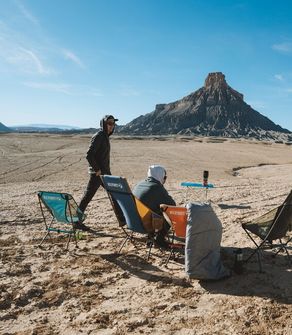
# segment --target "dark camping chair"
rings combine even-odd
[[[137,248],[134,239],[134,233],[138,233],[144,235],[148,235],[148,243],[147,244],[149,248],[147,260],[149,259],[154,241],[155,231],[161,222],[162,227],[163,218],[153,212],[138,200],[133,195],[126,179],[122,177],[109,175],[103,175],[101,177],[104,187],[107,192],[118,221],[126,236],[119,250],[119,254],[128,240]],[[124,227],[125,225],[130,231],[130,235]]]
[[[160,207],[163,213],[163,216],[170,226],[171,228],[171,232],[170,241],[169,245],[170,251],[169,255],[166,261],[166,266],[173,255],[174,256],[176,251],[180,252],[185,250],[185,245],[186,232],[187,220],[187,211],[186,207],[180,207],[161,204]]]
[[[67,249],[72,236],[75,240],[76,246],[77,248],[76,228],[75,230],[74,223],[83,222],[85,218],[85,216],[78,207],[77,204],[71,195],[66,193],[61,193],[40,191],[38,194],[39,203],[44,222],[45,223],[46,233],[39,245],[40,247],[44,241],[48,236],[51,238],[51,232],[56,232],[61,233],[68,234]],[[47,211],[51,219],[50,223],[47,223],[48,215],[45,214]]]
[[[292,237],[285,242],[281,240],[287,236],[288,230],[292,230],[292,190],[290,193],[283,203],[283,204],[249,223],[242,224],[242,226],[245,231],[256,246],[256,248],[252,253],[245,261],[246,263],[251,259],[253,255],[257,254],[260,271],[262,271],[261,258],[261,250],[268,248],[276,248],[278,249],[275,255],[276,255],[281,251],[285,251],[287,255],[289,263],[291,264],[291,259],[287,247],[288,243],[291,241]],[[257,243],[252,235],[253,234],[260,238],[262,242]],[[273,243],[275,240],[279,240],[278,244]]]

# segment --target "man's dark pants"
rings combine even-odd
[[[79,205],[80,210],[83,212],[84,212],[88,205],[91,200],[100,186],[102,185],[102,182],[100,176],[96,176],[95,174],[92,174],[91,173],[90,178],[83,196]]]
[[[100,186],[103,186],[102,180],[101,180],[100,176],[95,176],[97,175],[91,173],[90,178],[83,196],[81,200],[79,205],[79,209],[84,213],[89,203],[92,199],[96,192]],[[125,219],[121,209],[117,202],[113,199],[112,200],[114,204],[115,212],[117,216],[120,223],[125,222]]]

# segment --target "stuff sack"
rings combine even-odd
[[[185,250],[185,271],[190,278],[208,280],[217,280],[230,275],[230,271],[223,266],[220,256],[220,246],[222,235],[222,225],[210,204],[199,202],[187,204],[187,226]]]

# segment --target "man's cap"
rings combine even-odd
[[[115,121],[115,122],[119,120],[113,117],[115,116],[111,115],[105,115],[103,119],[105,120],[103,121],[107,121],[111,119]]]

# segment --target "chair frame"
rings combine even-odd
[[[172,206],[164,204],[161,204],[160,207],[163,213],[163,216],[168,223],[170,224],[172,232],[170,239],[170,245],[169,243],[170,251],[170,252],[166,260],[165,265],[167,266],[169,262],[172,257],[175,257],[175,251],[179,249],[183,249],[185,246],[186,231],[185,230],[184,236],[178,236],[176,233],[176,225],[178,224],[182,224],[181,222],[177,223],[174,223],[174,220],[170,217],[172,216],[167,213],[168,208],[175,210],[176,209],[182,209],[182,208],[186,210],[186,208],[181,206]],[[184,239],[184,241],[176,243],[175,244],[175,239],[179,240]],[[187,217],[185,212],[185,225],[187,225]]]
[[[46,239],[48,236],[51,240],[51,232],[54,232],[68,234],[68,238],[66,248],[68,251],[69,243],[71,240],[72,235],[76,243],[75,244],[76,248],[78,248],[76,232],[77,231],[74,226],[74,222],[72,213],[71,208],[68,201],[72,200],[76,203],[74,199],[71,194],[65,193],[55,192],[39,191],[37,195],[38,195],[38,199],[43,219],[45,226],[46,232],[40,243],[37,245],[40,247]],[[67,207],[69,209],[69,213],[70,221],[64,222],[58,221],[55,217],[50,207],[42,200],[42,195],[45,193],[57,194],[63,197],[66,202],[65,209],[65,211]],[[64,224],[68,224],[72,225],[72,229],[68,230],[69,229],[61,229],[52,227],[53,224],[58,222]],[[45,207],[52,217],[50,222],[48,224],[45,213],[44,209]],[[85,218],[85,215],[82,220],[83,222]]]
[[[248,258],[243,261],[246,263],[257,253],[257,257],[259,266],[259,271],[262,272],[262,264],[261,259],[262,253],[260,252],[264,249],[270,249],[279,248],[274,254],[275,257],[280,251],[284,250],[287,256],[289,264],[291,264],[291,258],[287,248],[288,244],[292,239],[292,237],[285,242],[282,241],[282,237],[287,236],[287,231],[292,229],[292,221],[287,224],[287,230],[285,226],[286,233],[282,236],[277,238],[271,239],[270,238],[277,226],[281,224],[281,216],[285,208],[292,205],[291,200],[292,202],[292,190],[288,196],[283,203],[279,206],[273,209],[272,211],[277,209],[277,211],[269,229],[266,234],[264,238],[263,238],[255,233],[248,230],[247,225],[253,222],[242,223],[242,227],[249,237],[252,240],[256,247],[255,249]],[[261,238],[261,243],[257,243],[253,235],[257,236],[257,237]],[[271,212],[271,210],[258,218],[259,219],[264,216]],[[272,241],[279,239],[279,243],[276,244]]]

